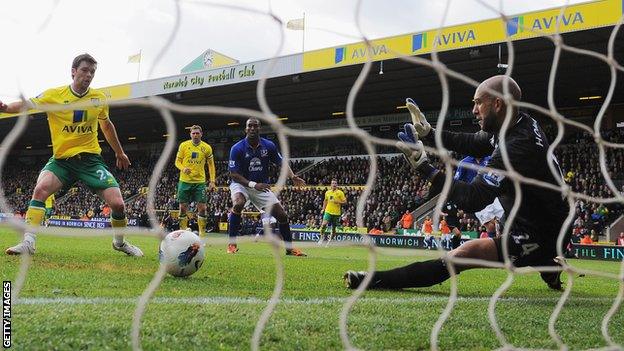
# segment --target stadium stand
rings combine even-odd
[[[310,187],[303,189],[287,188],[282,191],[281,200],[291,217],[292,225],[319,228],[321,220],[320,211],[324,189],[315,187],[327,185],[334,177],[346,191],[348,202],[343,211],[342,222],[344,227],[355,227],[355,205],[368,176],[369,162],[366,156],[356,156],[364,153],[361,144],[345,138],[331,138],[322,142],[299,139],[292,144],[293,157],[314,154],[315,158],[295,158],[292,162],[292,168],[297,172],[304,171],[303,176]],[[367,230],[378,228],[387,233],[393,233],[401,216],[406,210],[414,210],[422,203],[427,191],[426,184],[416,177],[396,154],[383,153],[378,157],[379,171],[373,191],[365,206],[364,218]],[[601,176],[597,158],[586,158],[598,154],[592,135],[580,133],[569,133],[556,151],[567,181],[574,191],[597,197],[611,197],[612,193]],[[148,225],[145,209],[146,190],[151,170],[160,155],[137,152],[131,155],[133,166],[127,171],[112,170],[119,181],[127,206],[127,217],[137,219],[139,224]],[[2,181],[10,204],[17,214],[24,214],[38,170],[48,159],[40,157],[32,157],[19,160],[7,168]],[[573,241],[579,241],[584,234],[595,235],[595,241],[606,226],[624,211],[620,204],[600,205],[576,200],[576,213],[573,223]],[[57,197],[54,214],[86,219],[99,216],[104,208],[102,200],[80,185],[73,189],[64,189]],[[218,191],[210,194],[207,206],[212,218],[211,227],[216,228],[217,224],[231,207],[229,192],[223,187],[227,186],[227,161],[216,161]],[[178,210],[178,204],[175,198],[178,172],[171,162],[161,178],[156,190],[156,206],[163,218],[168,210]],[[620,149],[607,149],[608,167],[618,188],[624,190],[624,151]],[[461,231],[479,230],[479,223],[473,215],[460,212]],[[620,142],[624,141],[624,132],[620,130],[606,130],[601,133],[607,141]],[[390,138],[399,126],[393,126],[389,132],[376,132],[374,136]],[[556,127],[547,126],[546,131],[550,139],[554,139]],[[278,176],[275,168],[271,181],[275,182]],[[420,228],[421,222],[416,222],[413,227]],[[396,151],[388,147],[385,151],[390,152]],[[442,167],[438,161],[435,167]]]

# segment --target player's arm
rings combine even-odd
[[[337,201],[336,202],[341,205],[345,204],[347,202],[346,197],[344,193],[344,192],[341,191],[340,193],[341,195]]]
[[[116,167],[122,169],[126,169],[131,165],[130,161],[128,157],[125,153],[122,147],[120,142],[114,125],[107,116],[106,119],[99,118],[98,121],[101,129],[108,143],[115,152],[116,160]]]
[[[324,214],[326,207],[328,204],[328,195],[327,190],[324,195],[324,198],[322,208],[321,214]]]
[[[295,186],[305,186],[306,182],[300,177],[295,174],[290,167],[288,163],[285,165],[287,172],[287,177],[292,180]],[[272,143],[272,149],[268,152],[270,153],[271,161],[278,166],[282,166],[283,162],[283,159],[281,155],[277,150],[276,146]]]
[[[6,104],[1,101],[0,102],[0,112],[7,113],[18,113],[24,110],[29,110],[27,109],[33,108],[33,104],[29,101],[25,101],[22,100],[14,102],[7,104]]]
[[[191,169],[183,165],[183,161],[185,156],[184,151],[183,145],[181,144],[180,143],[176,156],[175,163],[175,167],[180,170],[181,173],[187,174],[187,175],[191,173]]]
[[[442,133],[442,143],[445,148],[465,155],[469,155],[475,157],[482,157],[490,155],[493,151],[494,147],[491,142],[491,135],[482,131],[475,133],[468,133],[454,132],[443,130]],[[429,145],[434,145],[435,143],[433,133],[432,133],[424,139],[425,143]]]
[[[209,177],[209,189],[212,190],[216,189],[216,169],[214,161],[214,155],[212,151],[212,149],[209,145],[208,151],[206,155],[207,163],[208,163]]]
[[[487,174],[482,174],[471,183],[467,183],[460,181],[453,181],[447,201],[452,201],[458,206],[469,212],[475,212],[480,210],[492,202],[500,195],[503,184],[504,176],[491,172]],[[421,177],[431,183],[428,197],[430,198],[440,193],[445,181],[445,176],[444,171],[439,170],[430,165],[423,144],[418,138],[416,130],[412,124],[406,124],[403,131],[398,134],[401,141],[397,143],[397,147],[404,153],[405,158],[415,170],[419,173]],[[491,167],[494,168],[505,169],[501,166],[502,160],[499,162],[492,162]]]
[[[292,170],[289,165],[286,165],[287,168],[288,178],[292,180],[294,185],[297,186],[305,186],[306,184],[305,180],[295,174]]]
[[[485,132],[471,133],[459,133],[446,131],[442,130],[442,143],[444,147],[452,151],[476,157],[482,157],[491,154],[494,148],[490,141],[491,136]],[[434,137],[435,131],[431,126],[424,115],[414,101],[410,97],[406,101],[406,106],[411,115],[412,123],[418,138],[428,145],[435,145]]]
[[[240,174],[241,173],[234,172],[230,170],[230,178],[237,183],[253,188],[260,191],[265,191],[265,192],[270,190],[270,185],[265,183],[259,183],[252,181],[249,180]]]

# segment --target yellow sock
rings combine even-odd
[[[40,226],[43,221],[45,214],[45,208],[36,207],[32,205],[28,207],[26,214],[25,223],[34,226]]]
[[[199,216],[198,214],[198,220],[199,236],[202,237],[205,235],[206,224],[207,220],[205,216]]]
[[[179,226],[180,230],[186,230],[188,227],[188,218],[186,214],[179,216]]]
[[[127,218],[125,217],[122,219],[116,219],[111,216],[110,221],[111,219],[111,225],[113,229],[118,228],[123,228],[127,227]],[[120,246],[123,242],[123,235],[114,235],[114,241],[116,245]]]

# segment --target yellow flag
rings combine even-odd
[[[139,63],[141,60],[141,53],[137,53],[137,54],[129,56],[128,59],[128,63]]]

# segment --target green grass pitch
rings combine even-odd
[[[130,328],[137,298],[147,286],[158,267],[156,239],[144,237],[131,238],[147,255],[142,258],[132,258],[113,251],[108,237],[63,238],[50,236],[39,236],[37,252],[28,273],[19,301],[12,306],[13,348],[17,350],[131,350]],[[242,243],[238,254],[228,256],[223,245],[209,243],[206,262],[199,272],[187,279],[167,277],[148,306],[141,328],[143,350],[222,350],[249,349],[254,328],[273,291],[276,267],[269,245],[264,243]],[[306,248],[307,258],[284,257],[286,279],[281,301],[262,335],[260,348],[264,350],[337,350],[343,348],[339,334],[339,317],[344,302],[352,292],[344,287],[341,276],[348,269],[366,270],[368,250],[359,247],[339,248]],[[356,304],[348,319],[348,331],[353,345],[361,349],[430,349],[430,331],[449,300],[450,281],[430,288],[395,291],[369,291]],[[487,310],[489,299],[508,275],[502,270],[478,269],[464,272],[458,278],[459,300],[440,332],[439,347],[445,350],[472,350],[493,349],[501,347],[488,323]],[[497,304],[498,321],[508,341],[518,348],[557,348],[547,333],[548,319],[561,293],[549,290],[536,274],[517,275],[512,287]],[[616,280],[587,276],[575,279],[573,292],[556,325],[556,330],[570,349],[599,348],[607,345],[599,331],[602,319],[620,288]],[[421,251],[419,256],[406,256],[415,251],[396,251],[407,255],[379,255],[378,267],[384,269],[432,257],[430,252]],[[619,273],[620,264],[615,262],[572,260],[574,266],[613,273]],[[15,280],[20,258],[0,255],[0,271],[3,280]],[[624,344],[624,313],[621,307],[609,324],[610,334],[620,345]],[[0,233],[0,246],[4,248],[17,242],[18,235],[3,229]]]

